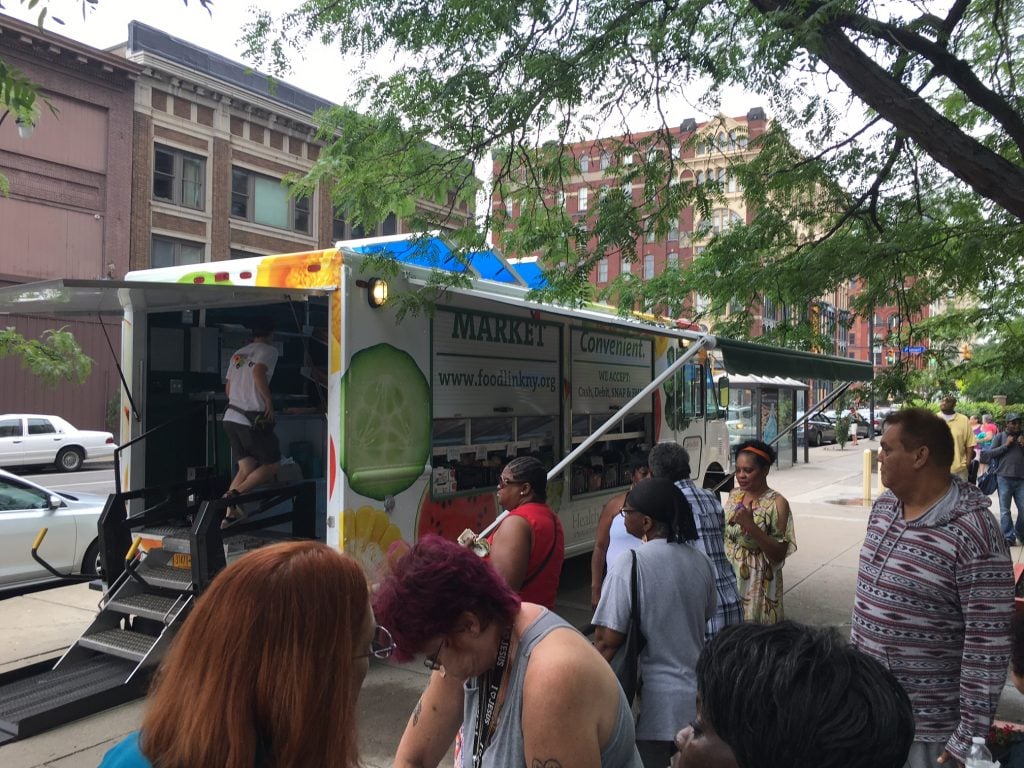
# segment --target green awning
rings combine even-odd
[[[873,379],[873,366],[868,362],[796,350],[773,347],[767,345],[718,337],[717,348],[721,350],[724,366],[728,373],[791,377],[802,380],[815,379],[846,381],[869,381]]]

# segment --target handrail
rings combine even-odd
[[[76,582],[91,581],[96,578],[94,574],[81,574],[63,573],[58,570],[42,557],[37,551],[40,547],[48,532],[48,527],[43,526],[40,530],[35,539],[31,548],[31,556],[36,562],[56,577],[64,581]]]
[[[147,438],[151,435],[161,430],[174,423],[179,423],[182,419],[182,415],[174,419],[168,420],[148,430],[120,445],[114,450],[115,492],[119,494],[122,492],[120,467],[121,465],[120,459],[121,451]],[[183,415],[188,415],[194,412],[197,413],[201,410],[205,411],[206,405],[204,404],[187,409]]]

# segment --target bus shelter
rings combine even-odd
[[[784,431],[798,414],[802,415],[806,408],[808,384],[793,378],[778,376],[744,375],[729,375],[729,402],[726,421],[731,449],[747,439],[758,439],[774,445],[778,455],[778,467],[788,468],[798,461],[798,449],[803,443],[803,429]],[[802,460],[807,461],[806,451]]]
[[[803,463],[808,461],[807,445],[801,440],[805,431],[801,426],[790,429],[794,421],[801,419],[807,410],[809,386],[805,381],[811,379],[818,383],[831,382],[835,385],[828,398],[815,406],[824,408],[835,398],[841,396],[853,382],[872,381],[874,367],[868,362],[792,349],[780,349],[749,341],[719,338],[717,345],[729,383],[730,394],[727,425],[732,446],[748,438],[758,438],[775,445],[779,455],[779,467],[789,467],[796,463],[801,445]]]

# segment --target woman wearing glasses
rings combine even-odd
[[[706,621],[713,616],[717,602],[714,568],[705,554],[687,543],[698,539],[690,504],[673,482],[660,476],[639,482],[627,495],[622,511],[627,530],[644,542],[635,551],[623,553],[610,567],[594,617],[596,649],[610,662],[626,638],[632,610],[632,569],[635,555],[637,572],[640,627],[647,644],[638,656],[640,686],[638,719],[636,725],[637,745],[644,767],[664,768],[670,759],[679,723],[689,722],[696,714],[696,663],[703,647]]]
[[[373,596],[377,618],[392,628],[397,646],[394,655],[404,661],[423,653],[433,674],[406,727],[393,764],[398,768],[438,766],[448,750],[461,724],[465,737],[463,749],[455,755],[459,768],[521,768],[525,766],[609,766],[639,768],[630,708],[609,666],[575,628],[541,606],[521,601],[498,573],[470,551],[436,536],[423,537],[395,567]]]
[[[372,656],[387,658],[395,647],[388,632],[375,624],[365,577],[357,562],[320,543],[305,541],[271,545],[247,554],[221,572],[196,604],[156,676],[142,728],[106,754],[100,768],[216,766],[243,768],[266,766],[357,766],[356,701]]]
[[[564,536],[560,520],[546,502],[547,474],[543,464],[534,457],[520,457],[511,460],[503,469],[500,475],[497,494],[500,507],[511,512],[489,539],[491,563],[523,600],[553,609],[557,592],[564,556]]]

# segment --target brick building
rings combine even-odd
[[[0,254],[0,286],[57,278],[108,279],[121,277],[128,270],[131,209],[132,145],[132,118],[135,82],[140,68],[116,55],[98,50],[0,14],[0,57],[41,87],[38,118],[29,137],[22,138],[12,118],[0,123],[0,169],[10,180],[10,197],[0,197],[0,232],[4,232]],[[36,338],[48,329],[67,327],[94,361],[93,372],[84,384],[45,387],[15,359],[0,359],[0,411],[53,413],[64,417],[81,428],[104,428],[109,405],[120,387],[115,363],[98,319],[69,322],[66,318],[27,318],[5,313],[0,319],[2,326],[13,326],[25,336]],[[120,352],[120,324],[104,323],[116,356]]]
[[[6,285],[60,277],[119,280],[128,270],[324,248],[341,239],[408,232],[407,223],[390,216],[370,230],[354,226],[335,210],[323,185],[308,198],[292,199],[280,180],[310,170],[322,146],[315,139],[314,112],[334,105],[284,82],[275,82],[243,65],[138,22],[129,23],[127,43],[104,52],[0,14],[0,57],[42,87],[42,95],[59,113],[55,116],[43,105],[31,139],[22,139],[12,119],[0,125],[0,167],[12,183],[10,198],[0,198],[0,223],[5,239],[0,251],[0,284]],[[33,319],[7,315],[5,322],[30,337],[66,324],[96,364],[86,385],[44,388],[14,360],[0,360],[0,378],[4,383],[0,412],[39,412],[60,414],[82,428],[102,428],[120,387],[116,367],[103,332],[118,355],[120,350],[120,323],[45,318]],[[438,221],[450,213],[446,207],[421,200],[420,207]],[[464,204],[451,215],[464,220],[474,214]]]
[[[739,222],[748,223],[756,213],[730,169],[735,164],[749,161],[757,152],[756,139],[767,130],[769,122],[762,108],[756,107],[739,117],[722,116],[700,123],[690,117],[670,131],[673,141],[673,158],[678,161],[679,181],[700,184],[712,182],[720,183],[724,201],[704,220],[690,206],[681,211],[677,224],[661,239],[650,233],[636,242],[637,262],[633,262],[618,254],[609,254],[599,260],[589,280],[600,291],[622,274],[627,272],[645,280],[655,277],[670,266],[686,268],[716,234]],[[628,146],[645,147],[651,143],[652,131],[628,137],[602,138],[568,145],[579,172],[565,183],[563,204],[568,215],[585,220],[601,198],[615,186],[635,204],[641,203],[642,182],[620,184],[621,166],[634,164],[638,152],[652,149],[630,151]],[[850,288],[842,286],[807,307],[782,307],[767,299],[753,309],[751,335],[756,336],[786,320],[787,314],[815,318],[821,333],[831,339],[833,348],[824,351],[846,357],[854,356],[848,337]],[[504,201],[496,191],[491,209],[507,214],[507,228],[514,227],[519,214],[518,204]],[[689,304],[694,314],[706,309],[706,298],[692,294]],[[500,245],[501,232],[495,234],[496,244]]]
[[[318,157],[321,145],[315,140],[314,112],[334,105],[284,82],[274,82],[249,68],[140,23],[132,21],[123,54],[142,69],[136,87],[133,157],[131,267],[137,269],[323,248],[342,238],[406,232],[404,223],[391,215],[371,232],[354,227],[332,208],[329,193],[322,185],[310,198],[291,198],[280,180],[290,174],[304,174]]]

